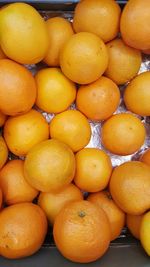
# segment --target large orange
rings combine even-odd
[[[141,215],[135,215],[127,214],[126,217],[126,224],[129,230],[135,238],[140,239],[140,233],[141,223],[144,215],[143,214]]]
[[[107,191],[102,191],[100,192],[94,193],[89,195],[87,199],[87,200],[92,202],[92,203],[97,205],[99,208],[103,209],[107,216],[110,224],[111,232],[111,240],[113,240],[117,238],[120,234],[125,224],[125,214],[116,204],[113,200],[109,192]]]
[[[41,192],[38,199],[38,204],[44,211],[47,216],[48,220],[51,225],[53,225],[56,217],[63,207],[68,203],[74,201],[81,200],[83,199],[83,195],[80,190],[80,189],[76,187],[73,183],[70,183],[69,185],[64,188],[64,189],[57,193],[47,193]]]
[[[40,143],[34,146],[29,152],[26,157],[24,167],[25,177],[29,184],[38,190],[44,192],[55,192],[61,190],[70,183],[73,179],[75,171],[75,160],[74,155],[70,148],[65,144],[57,140],[51,139],[52,140],[47,140]]]
[[[18,116],[14,117],[10,117],[6,122],[4,128],[4,137],[9,149],[13,153],[18,156],[22,156],[26,155],[31,148],[35,145],[49,138],[49,128],[48,123],[47,123],[45,118],[37,111],[33,109],[28,112],[28,113]]]
[[[6,162],[8,158],[8,149],[6,144],[5,141],[1,135],[0,138],[0,170]]]
[[[99,37],[92,33],[84,32],[83,32],[72,35],[70,38],[65,44],[62,49],[60,55],[60,65],[63,72],[69,79],[77,83],[82,84],[87,84],[92,82],[96,80],[103,74],[107,67],[108,63],[108,53],[105,45],[101,39]]]
[[[90,125],[88,121],[84,115],[80,112],[76,110],[67,110],[55,116],[52,120],[50,124],[50,136],[63,142],[70,146],[73,151],[75,152],[82,149],[83,148],[89,143],[91,135],[91,130]]]
[[[150,256],[150,211],[148,212],[144,215],[141,223],[140,232],[140,240],[143,247],[149,256]]]
[[[110,158],[105,152],[97,148],[85,148],[81,150],[75,155],[76,161],[76,171],[74,181],[77,186],[81,189],[85,191],[92,192],[97,192],[104,189],[108,184],[112,170],[112,166]]]
[[[7,118],[7,116],[0,111],[0,126],[1,128],[4,124]]]
[[[16,204],[8,207],[2,210],[0,214],[0,254],[5,257],[11,259],[15,259],[24,257],[29,256],[33,254],[39,250],[43,243],[47,232],[47,222],[46,217],[44,213],[40,207],[34,204],[30,203],[19,203],[21,204]]]
[[[140,147],[144,144],[146,133],[145,128],[142,122],[138,118],[131,114],[125,113],[120,113],[122,114],[117,114],[112,116],[111,118],[106,121],[102,127],[101,135],[103,146],[111,152],[118,155],[128,155],[133,153],[140,149]]]
[[[122,36],[125,42],[130,46],[139,49],[143,50],[150,49],[150,26],[149,28],[150,22],[150,1],[148,0],[129,0],[126,5],[122,13],[120,27]]]
[[[148,149],[141,155],[140,160],[141,161],[149,165],[150,165],[150,149]]]
[[[110,226],[107,217],[102,209],[100,209],[92,203],[84,200],[72,202],[66,205],[60,212],[56,218],[54,225],[53,232],[55,242],[57,247],[62,254],[64,256],[68,259],[72,261],[82,263],[86,263],[94,261],[101,257],[105,253],[108,248],[110,240]]]
[[[136,76],[140,68],[142,59],[141,57],[141,53],[140,51],[130,47],[125,44],[122,40],[118,38],[114,40],[108,43],[107,42],[107,46],[109,57],[109,63],[105,73],[105,75],[111,79],[118,84],[118,85],[123,84],[129,81],[135,76]]]
[[[75,84],[71,81],[63,74],[59,68],[47,68],[41,70],[36,74],[35,78],[37,86],[37,92],[36,105],[41,109],[49,113],[59,113],[65,110],[74,102],[76,95],[76,88]]]
[[[49,18],[46,22],[47,30],[48,28],[49,42],[49,47],[47,52],[44,58],[44,62],[48,64],[50,66],[58,66],[60,65],[59,60],[60,51],[65,43],[73,34],[74,33],[72,27],[71,23],[66,19],[61,17],[52,17],[54,18]]]
[[[97,35],[101,38],[102,38],[104,42],[107,42],[115,38],[119,30],[119,26],[120,16],[121,10],[118,4],[113,0],[81,0],[77,5],[75,9],[75,13],[73,22],[73,26],[76,32],[82,32],[84,31],[91,32]]]
[[[136,161],[129,161],[131,162],[126,162],[115,168],[112,174],[110,181],[110,186],[109,184],[111,194],[114,200],[121,209],[125,212],[129,214],[136,215],[140,215],[150,208],[150,166],[149,166],[144,163]]]
[[[0,189],[1,187],[3,193],[3,197],[5,204],[10,205],[19,203],[24,202],[32,202],[35,197],[37,196],[38,192],[38,191],[31,187],[26,181],[24,177],[24,162],[21,160],[11,160],[1,169],[0,174]]]
[[[5,114],[13,116],[21,114],[26,112],[29,111],[34,104],[36,96],[36,86],[35,81],[31,73],[23,66],[19,65],[19,64],[8,59],[3,59],[1,60],[0,61],[0,110]]]
[[[88,85],[82,85],[79,89],[77,93],[77,98],[76,100],[77,108],[89,118],[89,119],[94,120],[104,120],[108,118],[114,113],[117,108],[119,104],[120,98],[120,93],[119,89],[115,83],[111,80],[103,76],[96,81]]]
[[[150,116],[150,104],[149,106],[150,100],[150,85],[149,87],[150,81],[150,71],[145,71],[147,72],[144,72],[135,77],[128,85],[125,90],[124,95],[124,99],[126,107],[131,111],[142,116]]]

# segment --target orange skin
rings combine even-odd
[[[150,207],[150,166],[149,166],[142,162],[136,161],[128,161],[130,162],[126,162],[115,168],[112,174],[110,181],[109,187],[112,197],[118,206],[125,212],[129,214],[136,215],[140,215],[147,211]]]
[[[0,85],[1,83],[0,90],[0,109],[2,113],[13,116],[21,114],[29,111],[34,104],[35,103],[36,93],[36,86],[35,81],[31,73],[23,66],[19,65],[19,64],[8,59],[4,59],[0,60]]]
[[[99,208],[103,209],[107,216],[110,223],[111,233],[111,241],[117,238],[120,234],[125,224],[125,214],[116,204],[113,200],[109,192],[107,191],[103,191],[95,193],[89,195],[87,199],[87,200],[92,202],[92,203],[97,205]]]
[[[102,138],[102,142],[105,148],[109,150],[111,152],[118,155],[128,155],[133,153],[139,150],[142,145],[143,145],[145,140],[146,134],[145,128],[140,119],[131,114],[125,113],[121,113],[119,114],[113,115],[111,118],[106,121],[102,127],[101,138]]]
[[[2,210],[0,214],[0,254],[5,257],[9,259],[16,259],[26,257],[31,255],[38,251],[42,245],[44,241],[47,231],[47,221],[46,217],[44,213],[40,207],[32,203],[19,203],[21,204],[16,204],[8,207]]]
[[[83,195],[78,187],[77,188],[74,184],[70,183],[69,185],[64,188],[64,189],[57,193],[45,193],[41,192],[38,199],[38,204],[44,211],[47,216],[48,220],[51,225],[53,225],[56,217],[63,207],[70,202],[74,201],[83,200]]]
[[[143,215],[143,218],[141,223],[140,232],[140,240],[143,247],[145,251],[148,255],[149,257],[150,255],[150,211],[147,212],[147,213]]]
[[[126,219],[126,224],[128,228],[132,234],[135,238],[140,239],[140,233],[141,223],[143,218],[143,214],[141,215],[133,215],[127,214]]]
[[[8,158],[8,149],[6,144],[5,141],[1,135],[0,138],[0,169],[3,167],[6,162]]]
[[[149,165],[150,165],[150,149],[148,149],[141,155],[140,160],[141,161]]]
[[[72,202],[66,205],[60,212],[56,218],[54,225],[53,232],[55,243],[58,249],[64,257],[74,262],[82,263],[86,263],[94,261],[101,257],[107,250],[109,246],[110,238],[110,226],[107,217],[102,209],[100,209],[95,205],[90,202],[84,200]]]
[[[7,116],[1,112],[0,113],[0,126],[1,128],[4,124],[7,118]]]
[[[0,174],[0,186],[2,190],[3,194],[3,199],[6,204],[9,205],[15,204],[23,202],[32,202],[34,198],[38,195],[38,191],[30,186],[26,181],[24,177],[24,162],[21,160],[11,160],[1,169]]]

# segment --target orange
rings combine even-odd
[[[133,79],[128,85],[125,90],[124,95],[124,99],[126,107],[131,111],[139,115],[144,116],[150,116],[150,104],[149,106],[150,100],[150,86],[149,88],[150,80],[150,71],[146,71],[146,72],[140,74]]]
[[[28,113],[18,116],[9,118],[6,122],[4,128],[4,137],[10,151],[16,155],[18,156],[22,156],[26,155],[31,148],[35,145],[49,138],[49,128],[48,123],[47,123],[45,118],[37,111],[33,109],[28,112]]]
[[[76,88],[75,84],[66,77],[64,75],[59,68],[47,68],[41,70],[36,74],[35,78],[37,86],[37,94],[36,105],[41,109],[49,113],[59,113],[65,110],[74,102],[76,95]]]
[[[26,202],[32,202],[35,197],[37,196],[38,192],[38,191],[31,187],[26,181],[24,177],[24,162],[21,160],[11,160],[1,169],[0,174],[0,188],[2,189],[4,202],[8,205],[17,204],[17,203]]]
[[[30,5],[23,3],[13,3],[6,6],[0,10],[0,19],[1,23],[0,28],[0,42],[2,49],[7,56],[13,60],[18,62],[22,64],[34,64],[40,62],[44,57],[47,51],[48,47],[48,34],[45,21],[37,11],[37,10]]]
[[[111,232],[111,241],[117,238],[120,234],[125,224],[125,213],[116,205],[108,191],[102,191],[100,192],[94,193],[89,195],[87,199],[87,200],[93,202],[91,203],[95,204],[106,213],[107,216],[110,224]]]
[[[7,116],[1,112],[0,113],[0,126],[1,128],[4,124],[7,118]]]
[[[141,155],[140,160],[141,161],[149,165],[150,165],[150,149],[148,149]]]
[[[91,130],[90,125],[88,121],[84,115],[80,112],[76,110],[67,110],[55,116],[52,120],[50,124],[50,134],[51,138],[54,138],[59,140],[65,143],[70,146],[71,149],[75,152],[82,149],[83,148],[89,143],[91,135]]]
[[[76,171],[74,181],[76,185],[80,188],[85,191],[92,192],[97,192],[104,189],[108,184],[112,170],[112,166],[110,158],[105,152],[97,148],[85,148],[81,150],[75,155],[76,161]]]
[[[21,114],[29,111],[34,104],[35,103],[36,93],[36,86],[35,81],[32,75],[25,67],[18,64],[8,59],[2,59],[4,60],[0,60],[0,111],[5,114],[13,116]]]
[[[144,163],[136,161],[129,161],[131,162],[126,162],[115,168],[115,169],[112,174],[109,187],[110,187],[110,192],[112,196],[112,197],[119,207],[125,212],[129,214],[136,215],[140,215],[150,208],[150,166],[149,166]]]
[[[50,66],[59,66],[59,59],[60,51],[65,43],[73,34],[74,33],[72,27],[71,23],[66,19],[61,17],[52,17],[54,18],[49,18],[46,22],[47,30],[48,28],[49,42],[49,47],[47,52],[44,58],[44,62]]]
[[[110,239],[110,226],[107,218],[103,210],[98,208],[97,206],[87,201],[84,200],[72,202],[66,205],[60,212],[56,218],[54,225],[53,232],[55,243],[58,249],[61,253],[64,256],[68,259],[75,262],[82,263],[86,263],[94,261],[101,257],[107,250],[109,245]]]
[[[57,193],[47,193],[41,192],[38,199],[38,204],[44,211],[47,216],[48,220],[51,225],[53,225],[56,217],[63,207],[68,203],[73,201],[82,200],[83,198],[83,196],[81,192],[74,184],[70,183],[69,185],[64,188],[64,189]]]
[[[119,89],[114,82],[107,78],[102,76],[96,81],[95,82],[88,85],[84,85],[80,87],[77,93],[77,97],[76,101],[77,107],[80,111],[86,115],[89,119],[97,121],[98,120],[104,120],[108,118],[114,113],[117,108],[119,104],[120,98],[120,93]]]
[[[0,46],[0,59],[4,59],[8,57],[6,56]]]
[[[145,54],[150,55],[150,49],[148,49],[146,50],[141,51]]]
[[[44,213],[40,207],[34,204],[30,203],[22,203],[18,204],[15,204],[4,209],[2,211],[0,214],[0,254],[5,257],[10,259],[14,259],[21,258],[32,255],[39,250],[43,243],[47,232],[47,222],[46,217]]]
[[[118,85],[123,84],[129,81],[135,76],[136,76],[140,68],[142,59],[141,57],[141,53],[140,51],[130,47],[125,44],[121,39],[118,38],[114,40],[108,43],[107,42],[107,46],[109,57],[109,62],[108,67],[106,70],[105,75],[111,79],[118,84]]]
[[[140,239],[140,229],[143,216],[143,214],[141,215],[135,215],[127,214],[126,219],[126,223],[128,228],[132,234],[135,238]]]
[[[150,49],[150,26],[149,28],[150,20],[150,1],[144,0],[129,0],[126,5],[122,13],[120,27],[122,36],[125,42],[126,43],[130,46],[139,49],[143,50]]]
[[[0,138],[0,170],[6,162],[8,158],[8,149],[6,144],[5,141],[1,135]]]
[[[120,113],[122,114],[117,114],[112,116],[111,118],[106,121],[102,127],[101,135],[103,146],[111,152],[118,155],[128,155],[133,153],[139,150],[142,145],[144,144],[146,133],[145,128],[142,122],[138,118],[131,114],[125,113]]]
[[[141,243],[143,247],[149,256],[150,256],[150,211],[148,212],[144,215],[141,223],[140,232],[140,237]]]
[[[75,171],[75,160],[74,155],[70,148],[65,144],[57,140],[51,139],[52,140],[47,140],[40,143],[34,146],[29,152],[26,157],[25,162],[24,169],[25,177],[29,184],[38,190],[44,192],[55,192],[61,190],[70,183],[73,179]]]
[[[115,38],[119,30],[119,23],[121,10],[118,4],[113,0],[81,0],[77,5],[75,9],[75,13],[73,22],[73,26],[76,32],[82,32],[84,31],[91,32],[97,35],[101,38],[102,38],[104,42],[107,42]]]
[[[65,44],[62,49],[60,55],[60,65],[63,72],[69,79],[77,83],[82,84],[87,84],[93,82],[99,78],[105,71],[107,67],[108,63],[108,53],[105,45],[101,39],[94,34],[86,32],[82,32],[72,35],[70,38]]]

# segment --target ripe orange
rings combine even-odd
[[[50,134],[51,138],[54,138],[59,140],[65,143],[70,146],[71,149],[75,152],[82,149],[83,148],[88,144],[91,136],[91,130],[90,125],[88,121],[84,115],[80,112],[76,110],[67,110],[55,116],[52,120],[50,124]]]
[[[107,42],[115,38],[119,30],[119,26],[120,16],[121,10],[118,4],[113,0],[83,0],[78,3],[75,9],[75,13],[73,22],[73,26],[76,32],[81,32],[85,31],[87,32],[91,32],[97,35],[101,38],[102,38],[104,42]]]
[[[141,121],[138,118],[131,114],[125,113],[120,113],[122,114],[118,114],[114,115],[103,124],[101,134],[102,142],[105,148],[109,150],[111,152],[118,155],[128,155],[133,153],[140,149],[144,142],[146,134],[145,128]]]
[[[74,155],[70,148],[65,144],[57,140],[51,139],[52,140],[47,140],[40,143],[34,146],[29,152],[26,157],[25,162],[24,169],[25,177],[28,183],[35,188],[40,191],[45,192],[54,192],[62,190],[66,186],[72,181],[74,176],[75,170],[75,160]]]
[[[126,219],[126,223],[128,228],[132,234],[135,238],[140,239],[140,233],[141,223],[143,218],[143,214],[141,215],[135,215],[127,214]]]
[[[30,203],[19,203],[21,204],[16,204],[8,207],[2,210],[0,214],[0,254],[5,257],[11,259],[15,259],[24,257],[29,256],[33,254],[40,249],[44,241],[47,231],[47,222],[46,217],[44,213],[40,207],[34,204]]]
[[[47,123],[45,118],[37,111],[33,109],[28,112],[28,113],[18,116],[9,118],[6,122],[4,126],[4,137],[10,151],[16,155],[18,156],[22,156],[26,155],[31,148],[35,145],[49,138],[49,128],[48,123]]]
[[[150,166],[149,166],[142,162],[134,161],[130,161],[132,162],[126,162],[115,168],[115,169],[112,174],[110,181],[110,191],[112,196],[114,200],[121,209],[125,212],[129,214],[136,215],[140,215],[150,208]]]
[[[131,111],[142,116],[150,116],[150,104],[149,106],[150,100],[150,85],[149,87],[150,81],[150,71],[145,71],[147,72],[144,72],[135,77],[128,85],[125,90],[124,95],[124,99],[126,107]]]
[[[77,97],[76,101],[77,107],[80,111],[86,115],[89,119],[94,120],[104,120],[108,118],[114,113],[117,108],[119,104],[120,98],[120,93],[119,89],[114,82],[107,78],[102,76],[96,81],[95,82],[88,85],[84,85],[80,87],[77,93]]]
[[[111,240],[113,240],[117,238],[120,234],[125,224],[125,213],[116,205],[108,191],[101,191],[103,192],[99,192],[91,194],[88,196],[87,200],[92,202],[92,203],[97,205],[99,208],[103,209],[107,216],[110,224],[111,232]]]
[[[75,84],[66,77],[63,74],[59,68],[47,68],[41,70],[36,74],[35,78],[37,86],[37,92],[36,105],[41,109],[49,113],[59,113],[65,110],[74,102],[76,95],[76,88]]]
[[[6,144],[5,141],[1,135],[0,138],[0,169],[3,167],[6,162],[8,158],[8,149]]]
[[[30,5],[23,3],[12,3],[0,9],[0,19],[1,23],[0,28],[1,35],[0,36],[0,43],[3,50],[6,55],[13,60],[18,62],[22,64],[34,64],[40,62],[44,57],[47,51],[48,47],[48,34],[45,21],[37,11],[37,10]]]
[[[18,64],[8,59],[7,59],[0,60],[0,109],[4,114],[13,116],[21,114],[29,111],[34,104],[36,96],[36,86],[35,81],[32,75],[25,67]]]
[[[141,51],[145,54],[150,55],[150,49],[148,49],[146,50]]]
[[[107,46],[109,57],[109,62],[108,67],[106,70],[105,75],[111,79],[118,84],[118,85],[123,84],[131,80],[138,72],[140,68],[142,59],[141,57],[141,53],[140,51],[130,47],[125,44],[121,39],[118,38],[114,40],[108,43],[107,42]]]
[[[4,124],[7,118],[7,116],[0,111],[0,126],[1,128]]]
[[[75,184],[81,189],[85,191],[92,192],[97,192],[104,189],[108,184],[112,170],[112,166],[111,161],[108,155],[103,151],[99,149],[95,148],[85,148],[81,150],[75,155],[76,161],[76,171],[74,179]]]
[[[54,18],[49,18],[46,22],[47,30],[48,28],[49,42],[49,47],[44,59],[44,62],[48,64],[50,66],[59,66],[59,59],[60,51],[62,48],[64,44],[73,34],[74,33],[72,27],[71,23],[66,19],[61,17],[52,17]]]
[[[140,232],[140,240],[143,247],[149,256],[150,256],[150,211],[148,212],[144,215],[141,223]]]
[[[0,59],[4,59],[8,57],[6,56],[0,46]]]
[[[35,197],[37,196],[38,192],[38,191],[31,187],[26,181],[24,177],[24,162],[21,160],[11,160],[1,169],[0,174],[0,188],[2,189],[4,202],[8,205],[17,204],[17,203],[26,202],[32,202]]]
[[[149,165],[150,165],[150,149],[148,149],[141,155],[140,160],[141,161]]]
[[[101,39],[94,34],[86,32],[82,32],[72,35],[70,38],[65,44],[62,49],[60,55],[60,65],[63,72],[69,79],[77,83],[82,84],[87,84],[93,82],[99,78],[105,71],[107,67],[108,63],[108,53],[105,45]]]
[[[57,247],[62,254],[64,256],[68,259],[75,262],[82,263],[86,263],[94,261],[101,257],[105,253],[108,248],[110,240],[110,226],[107,217],[102,209],[100,209],[95,205],[87,201],[81,200],[83,201],[78,201],[72,202],[66,205],[60,212],[56,218],[54,225],[53,232],[55,242]]]
[[[120,27],[122,36],[125,42],[126,43],[130,46],[139,49],[143,50],[150,49],[150,26],[149,28],[150,20],[150,1],[144,0],[132,0],[128,1],[122,13]]]
[[[83,199],[83,195],[80,190],[80,189],[75,186],[74,184],[70,183],[69,185],[64,188],[64,189],[57,193],[47,193],[41,192],[38,199],[38,204],[44,211],[47,216],[48,220],[51,225],[53,225],[56,217],[63,207],[68,203],[74,201],[81,200]]]

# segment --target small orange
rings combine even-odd
[[[41,70],[36,74],[35,78],[37,86],[37,92],[36,105],[41,109],[49,113],[59,113],[65,110],[74,102],[76,95],[76,88],[75,84],[66,77],[64,75],[59,68],[47,68]]]
[[[114,113],[117,108],[119,104],[120,98],[120,93],[119,89],[115,83],[111,80],[107,78],[102,76],[96,81],[95,82],[88,85],[84,85],[80,87],[77,93],[77,98],[76,100],[77,108],[89,118],[89,119],[97,121],[98,120],[104,120],[108,118]]]
[[[105,75],[111,79],[118,84],[118,85],[123,84],[129,81],[135,76],[136,76],[140,68],[142,60],[141,53],[140,51],[130,47],[125,44],[121,39],[118,38],[114,40],[108,43],[107,42],[107,46],[109,57],[109,63],[105,73]]]
[[[70,260],[74,262],[82,263],[86,263],[94,261],[101,257],[107,250],[109,246],[110,240],[110,226],[106,215],[103,210],[98,207],[92,203],[84,200],[79,201],[75,201],[67,204],[60,212],[57,216],[54,224],[53,233],[56,246],[63,256]]]
[[[76,171],[74,179],[75,184],[81,189],[85,191],[92,192],[97,192],[104,189],[108,184],[112,170],[112,166],[110,158],[105,152],[99,149],[95,148],[85,148],[81,150],[75,155],[76,161]]]
[[[22,156],[26,155],[31,148],[35,145],[49,138],[49,128],[48,123],[47,123],[45,118],[37,111],[33,109],[28,112],[28,113],[18,116],[14,117],[10,117],[6,122],[4,128],[4,137],[9,149],[13,153],[18,156]]]
[[[140,233],[141,223],[144,215],[143,214],[141,215],[135,215],[127,214],[126,217],[126,224],[128,228],[132,234],[135,238],[140,239]]]
[[[2,211],[0,214],[0,255],[10,259],[16,259],[26,257],[31,255],[38,251],[42,245],[44,241],[47,231],[47,222],[46,217],[44,213],[40,207],[32,203],[21,203],[19,204],[15,204],[4,209]]]
[[[50,134],[51,138],[54,138],[59,140],[65,143],[70,146],[71,149],[75,152],[82,149],[83,148],[89,143],[91,135],[91,130],[90,125],[88,121],[84,115],[80,112],[76,110],[67,110],[55,116],[52,120],[50,124]]]
[[[2,189],[4,202],[8,205],[17,204],[17,203],[26,202],[32,202],[35,197],[37,196],[38,192],[38,191],[31,187],[26,181],[24,177],[24,162],[21,160],[11,160],[1,169],[0,174],[0,188]]]
[[[65,44],[62,49],[60,55],[60,65],[63,73],[71,80],[77,83],[82,84],[87,84],[93,82],[99,78],[105,71],[107,67],[108,63],[108,53],[105,45],[101,39],[99,37],[92,33],[84,32],[83,32],[72,35],[70,38]]]
[[[1,128],[4,124],[7,118],[7,116],[1,112],[0,113],[0,126]]]
[[[93,193],[88,196],[87,200],[92,202],[92,203],[97,205],[99,208],[103,209],[107,216],[110,224],[111,232],[111,241],[117,238],[120,234],[125,224],[125,214],[116,204],[113,200],[109,192],[107,191],[100,191],[102,192]]]
[[[110,188],[110,192],[114,200],[121,209],[125,212],[129,214],[136,215],[140,215],[142,214],[150,208],[150,166],[149,166],[142,162],[134,161],[128,161],[130,162],[126,162],[115,168],[113,172],[111,177],[109,186]]]
[[[143,247],[147,254],[150,256],[150,211],[148,212],[144,215],[141,223],[140,232],[140,240]]]
[[[114,115],[103,124],[101,134],[102,142],[105,148],[109,150],[111,152],[118,155],[128,155],[133,153],[140,149],[140,147],[144,144],[146,133],[145,128],[142,122],[138,118],[131,114],[125,113],[120,113],[122,114],[118,114]]]
[[[64,189],[57,193],[47,193],[41,192],[38,199],[38,204],[44,211],[47,216],[48,220],[51,225],[53,225],[56,217],[63,207],[68,203],[72,201],[82,200],[83,199],[83,195],[80,190],[80,189],[75,186],[74,184],[70,183],[69,185],[64,188]]]
[[[144,72],[135,77],[127,86],[124,93],[124,101],[126,106],[128,110],[132,111],[132,112],[142,116],[150,116],[150,104],[149,106],[150,100],[150,85],[149,87],[150,81],[150,71],[145,71],[147,72]]]
[[[6,144],[5,141],[1,135],[0,138],[0,169],[3,167],[6,162],[8,158],[8,149]]]
[[[4,114],[13,116],[21,114],[29,111],[34,104],[36,96],[36,86],[35,81],[31,73],[23,66],[19,65],[19,64],[8,59],[4,59],[0,60],[0,109]]]
[[[58,66],[60,65],[59,60],[60,51],[65,43],[73,34],[74,33],[72,27],[71,23],[66,19],[61,17],[52,17],[54,18],[49,18],[46,22],[47,30],[48,28],[49,42],[49,47],[47,52],[43,60],[46,63],[50,66]]]
[[[101,38],[102,38],[104,42],[107,42],[115,38],[117,34],[119,31],[119,26],[120,16],[121,10],[118,4],[113,0],[81,0],[77,5],[75,9],[75,12],[73,22],[73,26],[76,32],[81,32],[85,31],[87,32],[91,32],[97,35]]]
[[[141,155],[140,160],[141,161],[149,165],[150,165],[150,149],[148,149]]]
[[[40,191],[45,192],[57,192],[61,190],[67,186],[73,179],[75,171],[75,158],[73,153],[71,149],[65,144],[55,139],[50,139],[52,140],[47,140],[40,143],[36,145],[31,149],[27,155],[25,160],[24,171],[25,177],[28,183],[35,188]]]

